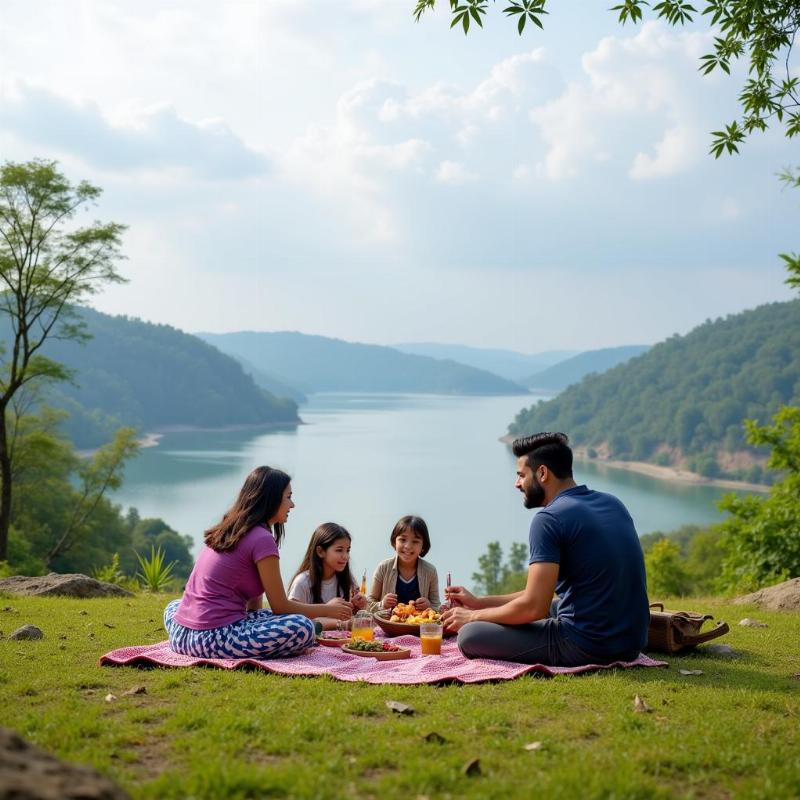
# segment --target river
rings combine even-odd
[[[513,541],[525,542],[532,512],[523,508],[521,494],[514,488],[515,460],[508,447],[497,440],[520,408],[537,398],[359,394],[322,394],[312,396],[299,412],[305,424],[289,430],[194,431],[165,434],[157,447],[145,448],[127,468],[124,486],[113,495],[116,502],[137,507],[143,517],[158,516],[199,543],[204,529],[216,522],[233,499],[245,475],[257,464],[278,466],[293,476],[294,502],[282,551],[282,570],[285,579],[293,574],[316,524],[330,520],[343,524],[353,534],[352,567],[357,577],[391,554],[388,535],[399,516],[414,513],[427,519],[433,545],[428,557],[442,576],[450,570],[454,582],[472,583],[471,576],[488,542],[498,540],[506,549]],[[576,481],[617,495],[629,509],[640,533],[672,529],[687,523],[708,523],[722,518],[714,505],[725,491],[715,487],[668,482],[587,462],[576,463]]]

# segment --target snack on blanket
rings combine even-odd
[[[418,611],[413,600],[406,604],[400,603],[393,609],[389,622],[393,622],[416,625],[428,622],[439,622],[441,617],[439,613],[431,608],[422,611]]]
[[[371,641],[357,639],[347,646],[351,650],[370,652],[396,652],[403,649],[389,642]]]

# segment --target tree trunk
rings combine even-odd
[[[8,542],[11,514],[12,481],[11,470],[11,461],[8,449],[6,422],[6,410],[4,406],[0,412],[0,561],[7,560]]]

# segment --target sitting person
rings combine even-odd
[[[437,571],[433,565],[423,559],[431,547],[429,532],[425,520],[416,516],[404,516],[396,524],[390,536],[390,542],[397,555],[378,564],[373,576],[371,590],[368,596],[370,610],[394,608],[398,603],[408,603],[413,601],[417,610],[422,611],[431,607],[438,610],[440,602]]]
[[[247,477],[235,502],[219,523],[205,532],[205,544],[190,575],[182,599],[169,602],[163,614],[171,649],[185,655],[207,658],[269,658],[295,655],[315,643],[315,629],[310,617],[323,613],[335,619],[348,619],[352,613],[350,603],[340,598],[326,605],[301,603],[287,599],[279,567],[279,549],[289,512],[294,506],[290,478],[282,471],[263,466],[255,469]],[[271,610],[262,609],[262,597],[265,592]]]
[[[349,567],[351,536],[344,527],[335,523],[329,522],[320,525],[313,533],[303,560],[291,582],[288,594],[289,599],[307,604],[327,604],[338,598],[349,600],[353,610],[363,610],[366,605],[366,599],[358,590]],[[324,612],[313,616],[322,624],[324,629],[338,629],[342,620],[326,616]]]
[[[560,666],[635,660],[647,641],[649,613],[644,562],[641,546],[629,512],[616,497],[576,485],[572,475],[572,452],[563,433],[541,433],[515,440],[511,448],[517,457],[516,487],[524,494],[525,508],[543,508],[534,516],[530,529],[530,555],[526,589],[503,596],[477,597],[462,587],[451,587],[447,594],[453,606],[442,615],[445,628],[458,631],[458,645],[464,656]]]

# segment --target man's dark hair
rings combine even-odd
[[[515,439],[512,444],[513,454],[518,457],[527,456],[527,464],[534,470],[540,465],[544,465],[559,479],[572,478],[573,453],[568,444],[569,440],[566,434],[558,432],[541,432],[532,435]]]

